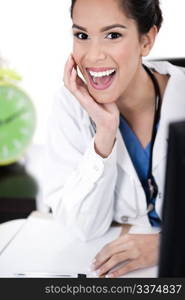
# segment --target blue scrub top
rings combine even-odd
[[[124,117],[120,115],[120,123],[119,127],[124,141],[132,161],[137,173],[145,192],[147,204],[148,202],[147,198],[146,185],[148,172],[151,152],[151,143],[150,143],[145,147],[147,148],[143,148],[139,140],[128,124]],[[155,200],[157,199],[153,199],[149,201],[154,205],[154,209],[148,213],[149,220],[152,226],[159,227],[160,227],[161,223],[161,221],[155,210]]]

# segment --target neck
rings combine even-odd
[[[141,118],[141,114],[148,112],[152,113],[154,108],[155,102],[155,92],[152,81],[151,79],[142,66],[137,70],[137,71],[132,81],[128,87],[125,93],[118,99],[117,104],[121,114],[123,114],[125,118],[129,120],[131,116],[140,116]]]

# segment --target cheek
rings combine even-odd
[[[115,55],[117,56],[119,60],[121,59],[125,59],[125,63],[127,59],[130,60],[135,59],[135,58],[140,56],[141,52],[141,47],[137,38],[132,37],[134,38],[132,40],[129,36],[129,38],[125,40],[121,47],[118,47],[116,52]]]
[[[117,52],[117,59],[118,65],[120,69],[121,74],[125,76],[128,76],[128,74],[133,72],[138,66],[138,62],[140,61],[140,54],[139,49],[136,44],[132,47],[123,47],[121,51]]]
[[[128,53],[127,49],[121,48],[122,49],[118,49],[114,54],[114,57],[116,61],[118,64],[119,66],[120,62],[122,64],[125,60],[127,57],[127,51]]]
[[[120,67],[120,65],[127,65],[128,61],[132,60],[133,56],[133,51],[129,44],[123,43],[125,44],[120,45],[117,47],[112,48],[111,51],[107,51],[108,55],[114,60],[116,64]]]
[[[80,46],[74,43],[73,46],[73,56],[75,60],[76,63],[79,64],[80,64],[80,62],[82,58],[82,50]]]

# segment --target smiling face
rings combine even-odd
[[[132,19],[127,17],[124,13],[122,9],[120,9],[119,0],[77,0],[74,7],[73,14],[73,33],[74,37],[73,48],[73,56],[86,81],[89,92],[99,103],[107,103],[114,102],[124,95],[131,82],[135,81],[141,69],[141,60],[144,50],[142,39],[138,32],[138,28],[136,22]]]

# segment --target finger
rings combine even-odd
[[[122,267],[119,268],[119,266],[115,271],[111,271],[108,275],[107,273],[106,277],[111,278],[117,278],[122,276],[128,273],[136,270],[140,268],[140,266],[138,262],[136,261],[138,260],[134,260],[130,261],[129,263],[129,261],[125,263]]]
[[[129,245],[129,238],[125,235],[126,236],[122,236],[105,245],[101,250],[100,253],[99,251],[95,257],[96,260],[101,260],[101,256],[104,257],[107,255],[109,255],[108,256],[113,254],[114,250],[115,249],[117,248],[119,252],[120,249],[124,250],[128,250],[127,249]]]
[[[122,263],[122,264],[129,260],[129,254],[127,250],[126,252],[122,252],[114,255],[106,262],[97,270],[96,271],[97,275],[102,276],[100,275],[108,273],[111,269],[115,267],[119,264]]]
[[[133,245],[132,241],[125,242],[121,241],[123,239],[120,239],[119,244],[117,241],[112,243],[107,244],[95,257],[95,260],[93,264],[94,270],[98,269],[99,267],[114,255],[124,251],[131,250]]]
[[[66,87],[69,87],[69,80],[70,82],[71,73],[75,65],[75,62],[71,55],[70,55],[65,65],[64,70],[64,78],[63,80]]]
[[[82,106],[87,112],[88,114],[92,116],[92,118],[97,116],[99,110],[99,106],[89,94],[85,85],[83,82],[78,75],[76,70],[73,68],[71,72],[71,76],[69,80],[69,86],[70,90],[73,94],[79,101]],[[81,83],[79,87],[78,82],[81,80]]]
[[[64,83],[67,88],[77,97],[81,104],[86,110],[89,114],[90,111],[90,113],[95,109],[98,111],[96,112],[95,110],[95,116],[97,112],[98,114],[99,106],[90,95],[88,95],[86,84],[83,81],[78,75],[75,61],[72,55],[70,55],[65,65],[64,70]],[[78,89],[81,87],[83,87],[85,91],[85,98],[84,96],[82,92],[83,91]]]
[[[76,92],[77,94],[77,81],[76,83],[77,76],[77,72],[75,68],[73,68],[71,72],[70,83],[71,90],[74,94]]]
[[[78,98],[81,104],[83,104],[84,98],[81,91],[79,89],[80,86],[82,86],[82,81],[80,85],[79,87],[79,84],[80,80],[83,81],[79,78],[79,77],[76,69],[73,67],[69,81],[70,89],[73,94]]]
[[[81,86],[85,87],[86,86],[84,81],[78,76],[78,72],[77,75],[76,81],[78,86],[83,87]]]

